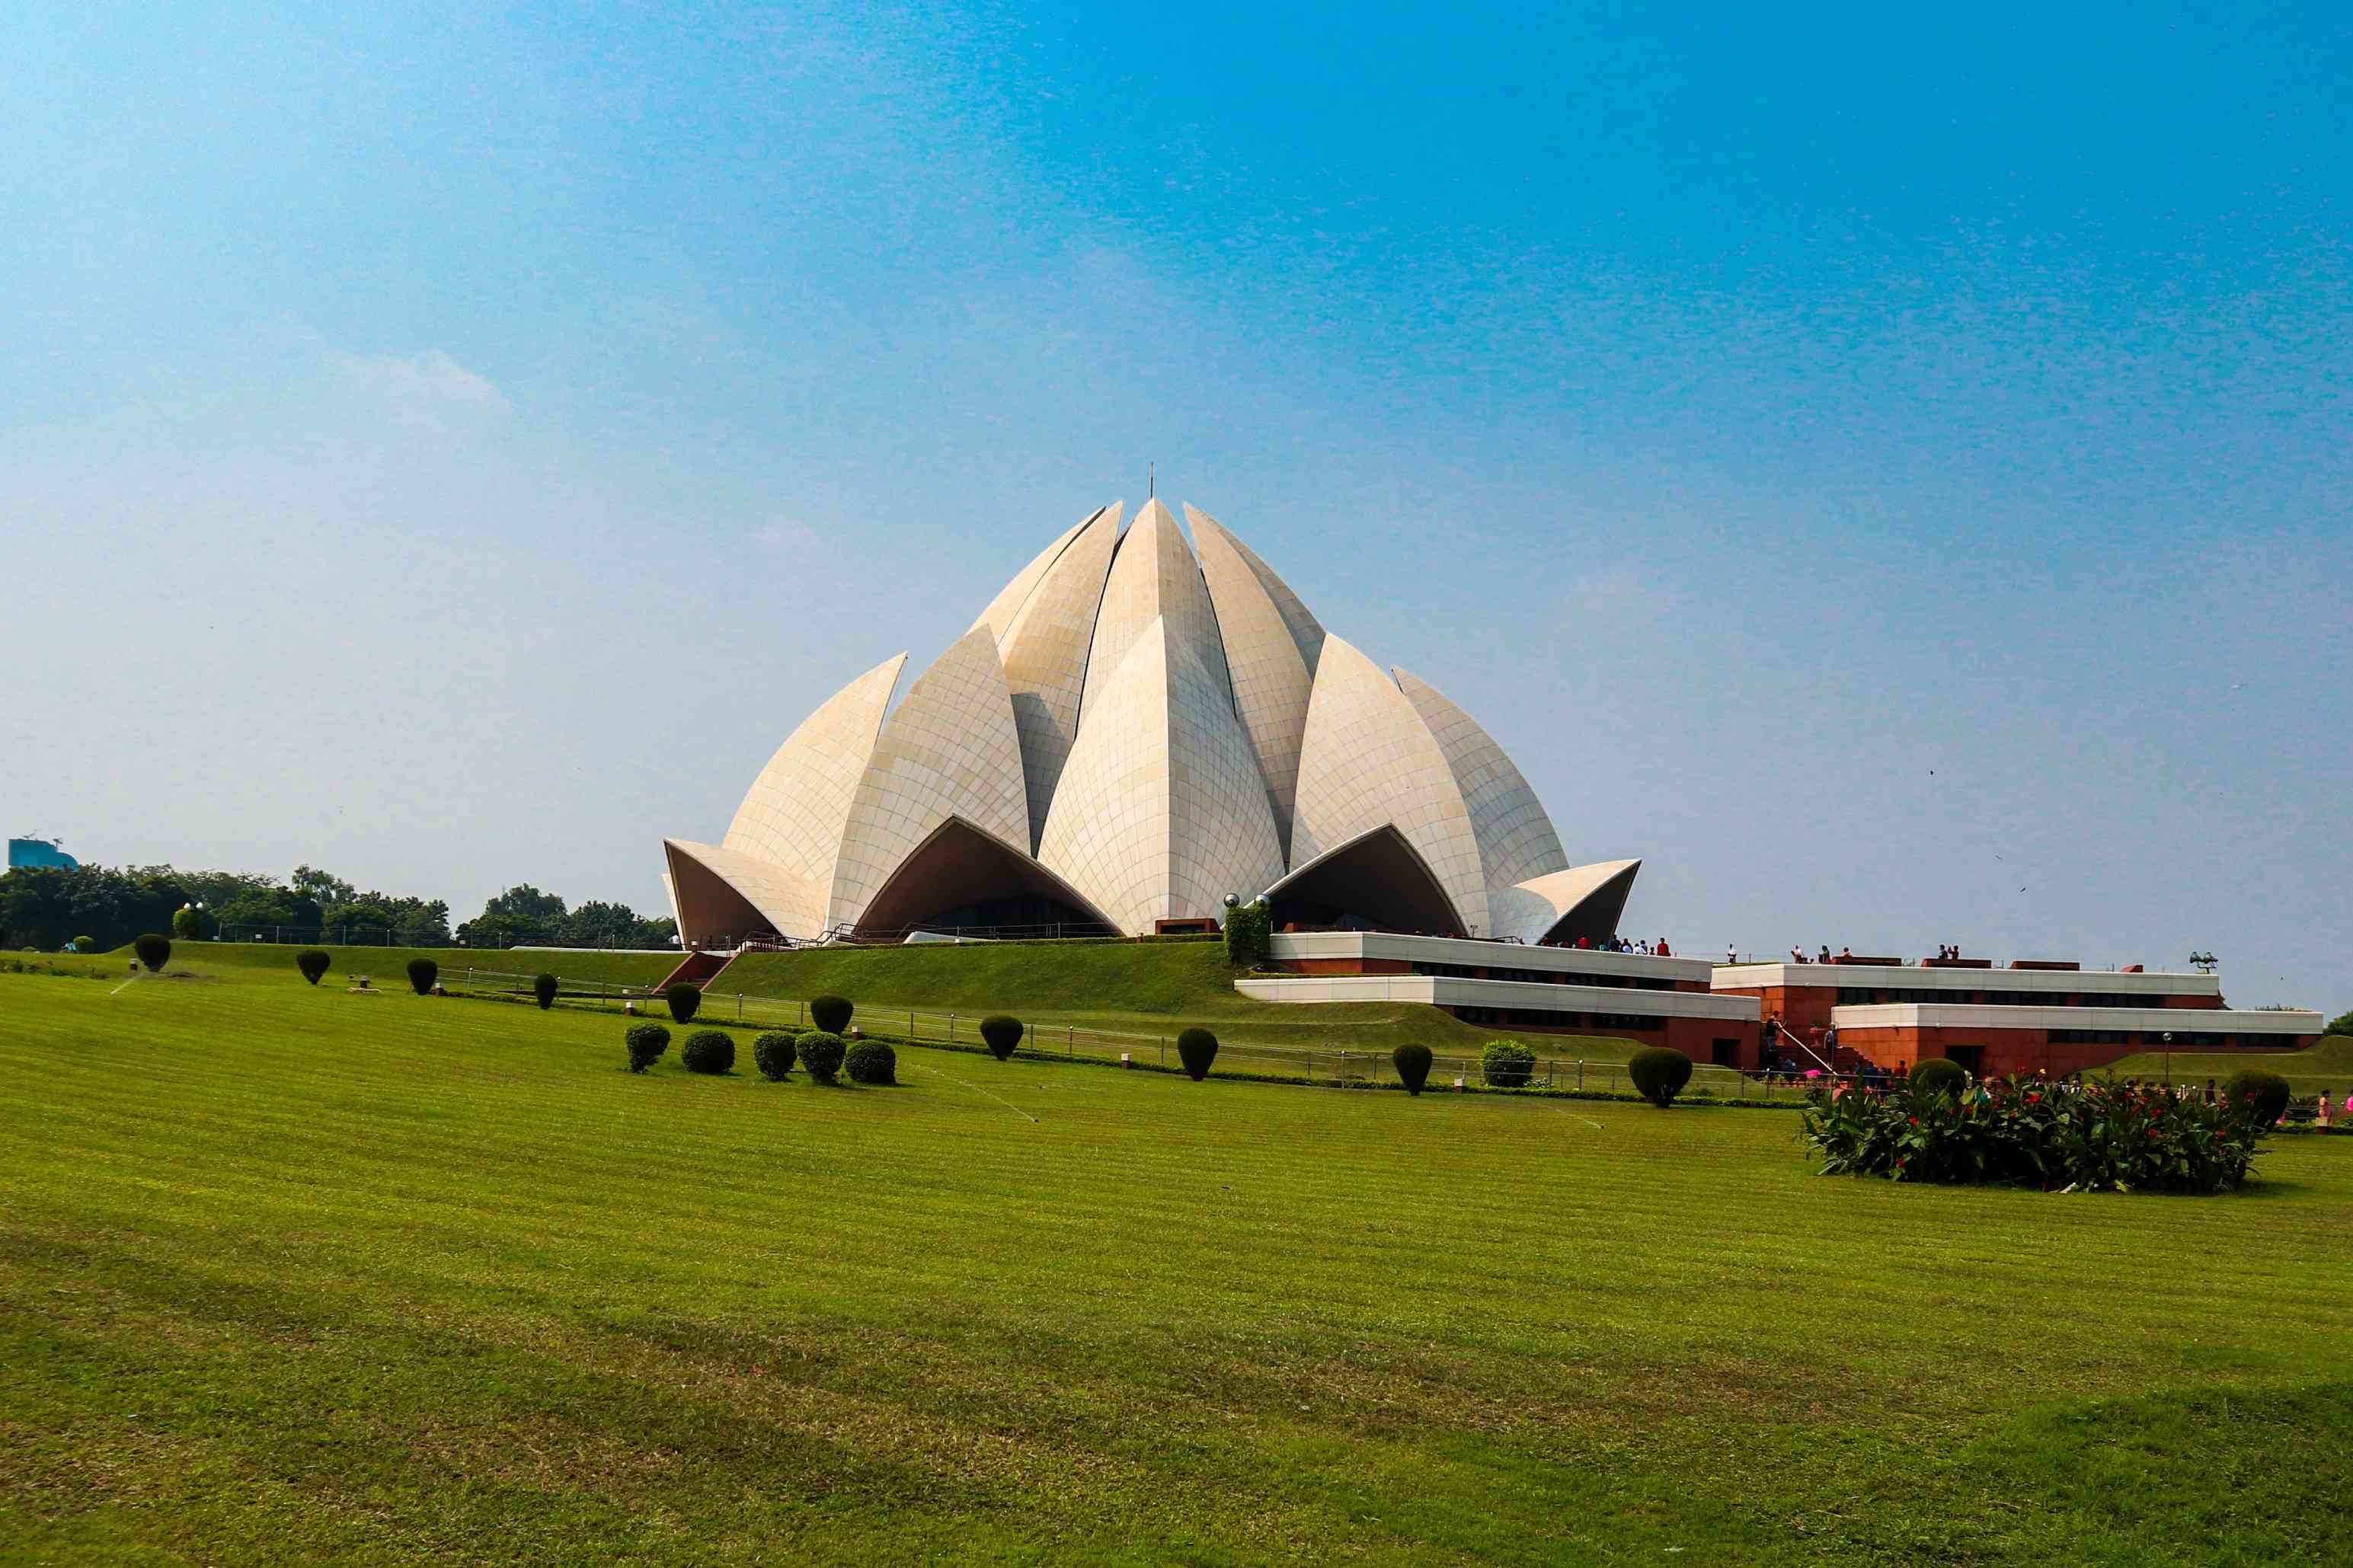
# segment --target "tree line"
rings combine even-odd
[[[488,899],[481,914],[451,929],[448,901],[365,889],[320,868],[301,865],[283,881],[265,874],[189,870],[155,865],[125,867],[19,868],[0,875],[0,946],[55,950],[86,937],[100,951],[119,947],[144,931],[176,931],[184,935],[334,942],[349,936],[402,946],[506,947],[523,943],[581,947],[668,948],[676,935],[673,920],[643,918],[623,904],[591,900],[573,908],[562,898],[522,883]]]

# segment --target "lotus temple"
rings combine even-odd
[[[1155,498],[1123,530],[1123,505],[1102,508],[1050,544],[996,595],[965,635],[893,700],[905,656],[877,664],[818,709],[774,752],[718,844],[666,839],[667,880],[687,956],[675,977],[707,981],[744,949],[785,944],[1152,934],[1217,930],[1229,904],[1268,900],[1273,930],[1267,967],[1235,980],[1237,990],[1268,1003],[1414,1002],[1497,1028],[1618,1036],[1747,1071],[1780,1059],[1843,1069],[1944,1057],[1981,1071],[2079,1070],[2141,1049],[2281,1050],[2309,1046],[2321,1026],[2309,1010],[2228,1008],[2211,973],[2084,972],[2075,962],[2014,959],[1997,975],[1989,959],[1857,957],[1780,965],[1599,950],[1616,930],[1641,862],[1621,858],[1574,865],[1523,773],[1473,718],[1429,684],[1331,634],[1268,564],[1218,521],[1187,506],[1191,541]]]
[[[668,880],[682,938],[691,946],[890,938],[914,932],[1144,934],[1216,926],[1229,900],[1269,899],[1276,923],[1561,943],[1613,932],[1640,863],[1627,858],[1575,866],[1521,771],[1468,713],[1409,671],[1389,669],[1332,633],[1255,552],[1211,518],[1187,506],[1193,542],[1155,499],[1123,530],[1124,505],[1103,507],[1052,542],[996,595],[965,635],[892,702],[906,663],[902,653],[861,674],[794,730],[754,782],[719,844],[665,840]]]

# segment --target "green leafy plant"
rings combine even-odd
[[[799,1034],[795,1042],[799,1060],[813,1079],[820,1083],[832,1084],[843,1064],[846,1044],[837,1033],[822,1030],[812,1030]]]
[[[1909,1081],[1927,1090],[1956,1096],[1968,1091],[1968,1074],[1958,1063],[1941,1058],[1928,1058],[1915,1062],[1909,1072]]]
[[[98,944],[93,937],[85,935],[76,937],[71,945],[71,950],[79,953],[90,953],[97,951]]]
[[[535,976],[533,983],[533,992],[536,1002],[541,1010],[550,1010],[557,995],[560,983],[558,977],[551,973],[542,973]]]
[[[1535,1057],[1531,1049],[1516,1040],[1498,1039],[1488,1042],[1482,1048],[1480,1058],[1483,1079],[1488,1086],[1497,1088],[1524,1088],[1531,1081]]]
[[[980,1035],[992,1055],[1000,1061],[1008,1059],[1018,1047],[1025,1033],[1025,1026],[1019,1019],[1008,1015],[997,1014],[983,1018],[979,1026]]]
[[[1392,1054],[1393,1066],[1410,1095],[1418,1096],[1423,1089],[1432,1067],[1432,1051],[1425,1045],[1409,1043],[1398,1046]]]
[[[755,1066],[764,1078],[771,1081],[781,1081],[788,1076],[797,1059],[794,1037],[788,1033],[773,1031],[760,1034],[754,1042],[753,1054]]]
[[[187,940],[204,940],[207,935],[212,926],[205,910],[189,904],[174,911],[171,921],[174,934]]]
[[[1268,956],[1271,946],[1271,908],[1263,899],[1226,910],[1224,935],[1229,963],[1239,967],[1251,966],[1263,962]]]
[[[149,932],[137,937],[132,945],[138,960],[151,972],[160,972],[168,962],[172,952],[172,944],[169,939],[160,933]]]
[[[847,1029],[854,1012],[852,1004],[845,998],[832,994],[823,994],[811,999],[808,1004],[808,1016],[816,1030],[839,1036]]]
[[[1197,1081],[1204,1080],[1211,1069],[1219,1050],[1219,1042],[1215,1035],[1207,1029],[1196,1026],[1185,1029],[1177,1036],[1176,1044],[1180,1061],[1188,1076]]]
[[[2037,1078],[1989,1078],[1956,1094],[1915,1075],[1880,1089],[1837,1085],[1812,1094],[1803,1114],[1803,1137],[1823,1162],[1820,1173],[1870,1175],[1918,1183],[2020,1184],[2042,1188],[2212,1193],[2242,1185],[2269,1124],[2225,1098],[2214,1103],[2159,1088],[2102,1080],[2054,1083]]]
[[[707,1075],[722,1075],[733,1069],[735,1055],[735,1045],[732,1036],[722,1030],[706,1029],[691,1035],[681,1047],[681,1063],[689,1071]]]
[[[414,991],[420,996],[431,994],[438,979],[438,964],[434,960],[419,957],[409,960],[406,966],[406,973]]]
[[[667,1051],[671,1037],[670,1029],[657,1023],[646,1022],[632,1026],[627,1030],[626,1038],[630,1071],[641,1074]]]
[[[1694,1065],[1690,1058],[1679,1050],[1664,1047],[1648,1047],[1635,1052],[1628,1060],[1628,1076],[1640,1094],[1659,1109],[1668,1109],[1691,1079]]]
[[[307,982],[315,986],[329,970],[332,961],[330,955],[322,950],[311,949],[297,953],[295,961],[296,966]]]
[[[851,1080],[862,1085],[883,1086],[895,1084],[895,1052],[892,1047],[881,1041],[864,1040],[850,1047],[846,1053],[844,1070]]]
[[[2269,1070],[2251,1068],[2233,1073],[2221,1088],[2224,1099],[2232,1109],[2255,1118],[2266,1128],[2275,1125],[2285,1111],[2291,1097],[2291,1087],[2284,1077]]]
[[[679,982],[669,986],[664,993],[664,999],[673,1020],[682,1025],[692,1021],[699,1010],[702,996],[701,988],[689,982]]]

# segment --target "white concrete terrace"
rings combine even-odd
[[[1951,993],[2000,992],[2030,994],[2221,997],[2221,978],[2214,973],[2109,970],[2062,970],[1821,963],[1770,963],[1713,966],[1710,984],[1717,991],[1776,988],[1882,989]]]
[[[1270,941],[1270,959],[1282,962],[1367,959],[1644,979],[1674,983],[1706,983],[1715,965],[1705,958],[1662,957],[1596,950],[1386,932],[1344,931],[1274,932]]]
[[[2307,1010],[2039,1006],[2011,1005],[1893,1004],[1834,1005],[1831,1016],[1836,1028],[1930,1028],[2087,1030],[2146,1033],[2171,1032],[2178,1036],[2235,1035],[2318,1036],[2324,1026],[2321,1014]]]

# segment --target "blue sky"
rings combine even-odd
[[[0,18],[0,512],[9,581],[0,811],[88,858],[288,869],[301,860],[471,910],[510,881],[659,906],[659,836],[712,838],[776,741],[843,680],[902,648],[927,661],[1046,539],[1145,478],[1234,526],[1344,636],[1460,700],[1522,761],[1577,858],[1646,857],[1630,921],[1699,952],[1814,944],[2152,963],[2213,947],[2234,1000],[2353,1006],[2346,808],[2353,660],[2353,16],[2340,7],[1388,7],[1082,12],[643,6],[575,14],[88,5]]]

